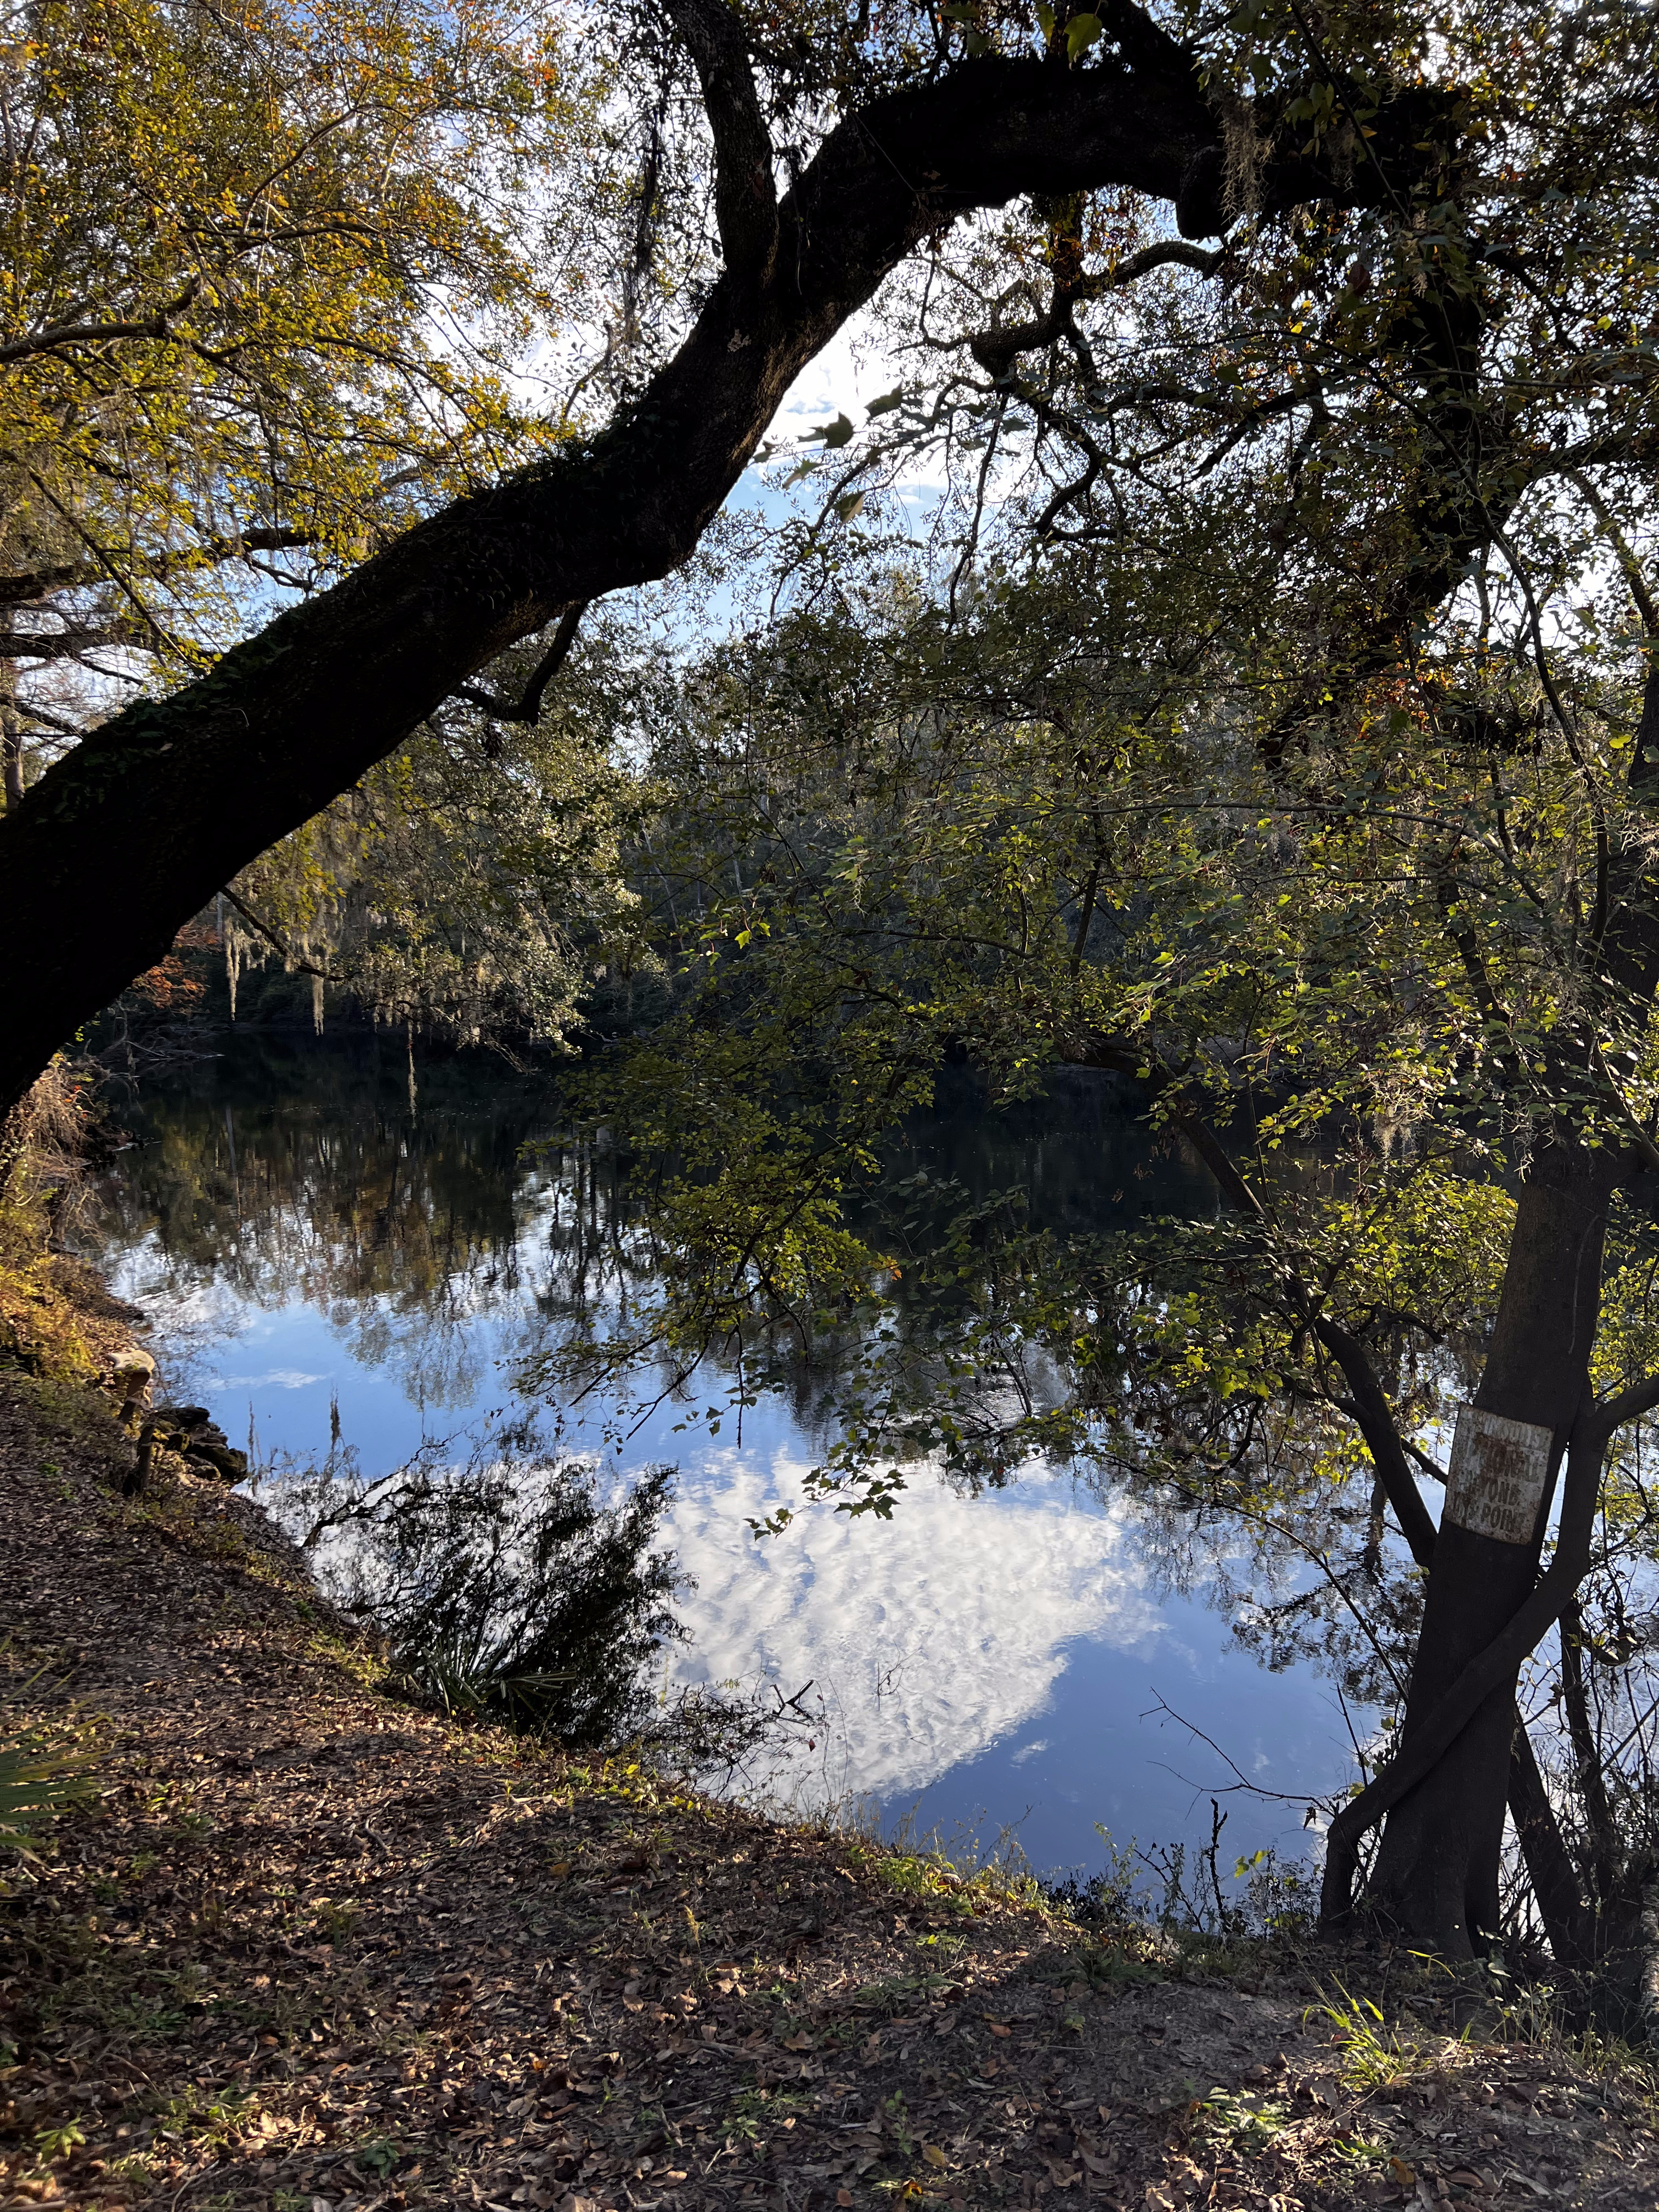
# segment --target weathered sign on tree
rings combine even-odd
[[[1549,1472],[1553,1434],[1547,1429],[1467,1405],[1460,1407],[1448,1474],[1443,1516],[1468,1530],[1510,1544],[1525,1545],[1532,1542]]]

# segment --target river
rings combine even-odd
[[[750,1683],[763,1675],[789,1696],[808,1683],[819,1723],[786,1787],[804,1810],[834,1803],[962,1848],[1011,1836],[1039,1873],[1098,1869],[1108,1849],[1207,1841],[1214,1800],[1228,1816],[1220,1865],[1264,1846],[1305,1859],[1307,1797],[1340,1785],[1353,1770],[1349,1721],[1329,1680],[1309,1666],[1267,1672],[1237,1638],[1219,1584],[1138,1506],[1037,1466],[993,1492],[964,1496],[919,1470],[888,1522],[808,1507],[782,1534],[757,1541],[747,1525],[788,1503],[828,1443],[807,1393],[775,1394],[709,1433],[704,1401],[665,1402],[619,1443],[598,1404],[567,1422],[567,1444],[599,1452],[617,1477],[659,1461],[679,1470],[666,1535],[693,1583],[679,1604],[693,1640],[665,1656],[672,1677]],[[150,1315],[169,1394],[201,1403],[274,1474],[325,1458],[335,1422],[365,1474],[386,1472],[434,1437],[460,1438],[514,1403],[514,1372],[617,1258],[603,1180],[582,1154],[543,1148],[558,1119],[548,1086],[479,1054],[422,1067],[412,1104],[403,1054],[359,1041],[233,1035],[218,1057],[150,1084],[118,1114],[133,1138],[104,1186],[100,1256],[117,1291]],[[952,1175],[970,1194],[1020,1186],[1037,1223],[1087,1231],[1158,1208],[1191,1212],[1212,1202],[1200,1170],[1157,1152],[1111,1080],[1067,1073],[1045,1102],[991,1115],[965,1085],[908,1136],[903,1167]]]

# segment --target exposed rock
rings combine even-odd
[[[146,1425],[146,1438],[163,1451],[176,1451],[193,1474],[211,1475],[221,1482],[245,1482],[248,1478],[248,1453],[238,1450],[204,1405],[158,1405]]]
[[[144,1404],[152,1385],[155,1371],[155,1361],[147,1352],[131,1343],[118,1351],[112,1367],[112,1383],[120,1401],[117,1416],[131,1431],[137,1433],[142,1423]]]
[[[246,1453],[229,1446],[225,1432],[213,1422],[206,1407],[165,1406],[155,1408],[144,1424],[141,1448],[141,1465],[134,1488],[143,1488],[156,1450],[172,1451],[182,1457],[187,1468],[195,1474],[234,1485],[246,1480],[250,1470]]]

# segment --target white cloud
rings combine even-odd
[[[872,326],[866,317],[860,316],[842,328],[799,373],[786,395],[769,430],[771,438],[801,437],[811,428],[833,422],[837,414],[845,412],[855,425],[861,424],[869,404],[901,381],[901,364],[875,342]]]
[[[921,1474],[886,1523],[811,1509],[780,1536],[756,1542],[744,1523],[799,1496],[799,1465],[781,1457],[765,1468],[744,1454],[711,1453],[684,1483],[666,1534],[699,1585],[681,1608],[696,1638],[678,1663],[681,1679],[747,1680],[765,1673],[789,1696],[811,1678],[828,1705],[830,1754],[818,1771],[825,1796],[912,1793],[1032,1720],[1045,1708],[1075,1638],[1100,1638],[1120,1648],[1143,1649],[1163,1635],[1156,1605],[1144,1589],[1120,1518],[1074,1505],[1069,1485],[1037,1478],[999,1498],[961,1498]]]

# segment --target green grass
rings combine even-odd
[[[1391,2027],[1377,2005],[1369,1998],[1357,1997],[1339,1982],[1339,2000],[1323,2000],[1310,2010],[1310,2016],[1322,2016],[1333,2027],[1340,2053],[1344,2084],[1357,2091],[1369,2091],[1401,2082],[1413,2076],[1437,2070],[1443,2062],[1444,2037],[1425,2038],[1415,2029]],[[1467,2027],[1458,2040],[1468,2042],[1471,2032]]]
[[[750,2143],[759,2142],[763,2128],[811,2110],[811,2100],[802,2094],[785,2090],[751,2085],[738,2091],[733,2097],[726,2118],[726,2131]]]

